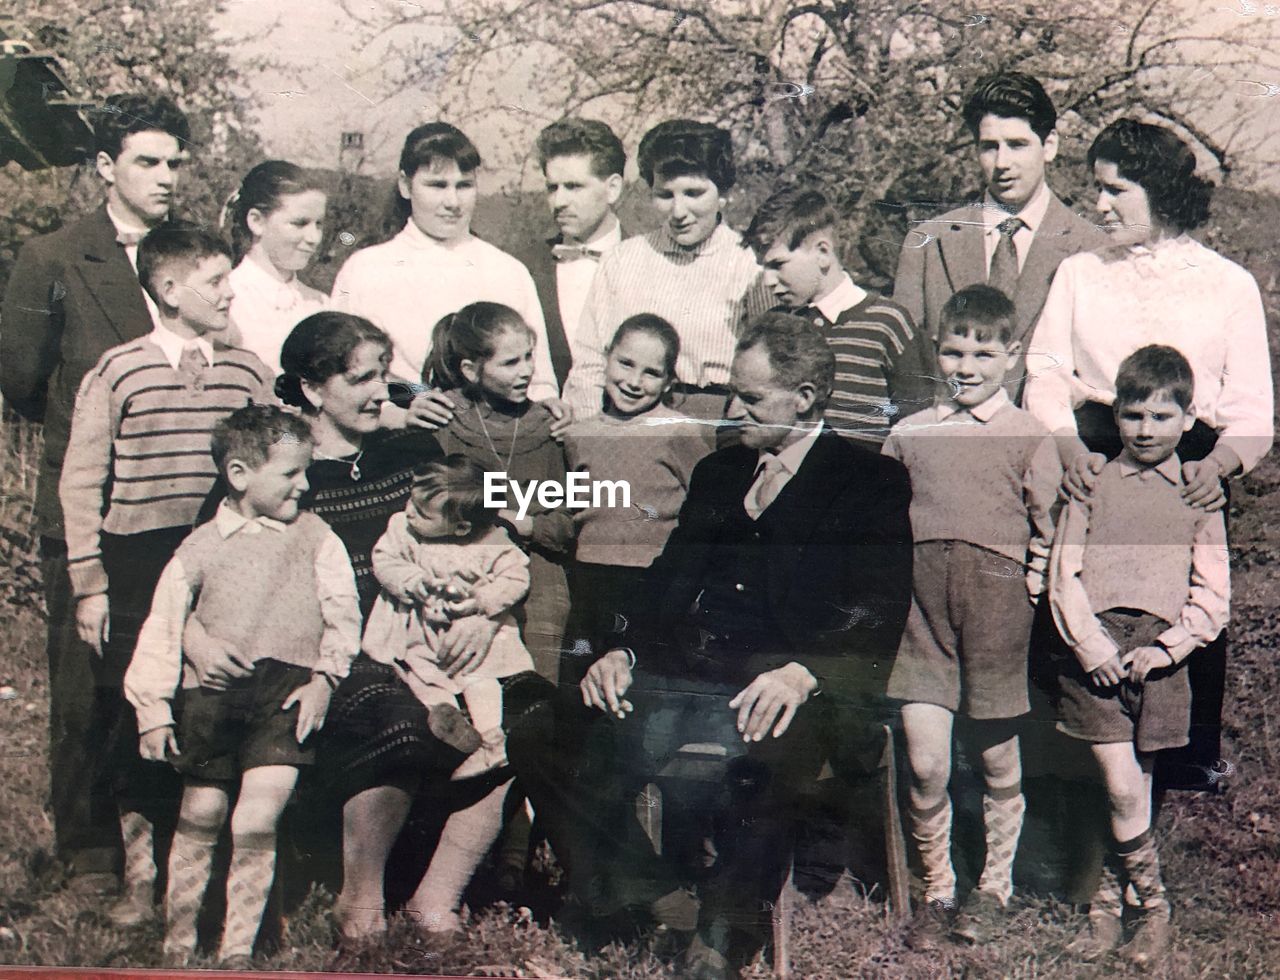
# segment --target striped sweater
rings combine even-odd
[[[80,384],[59,489],[65,524],[70,578],[77,597],[106,592],[109,584],[101,561],[100,534],[127,535],[192,524],[217,475],[210,454],[210,435],[217,421],[248,402],[272,402],[271,373],[256,355],[238,348],[215,346],[214,363],[205,366],[198,379],[187,378],[174,369],[159,346],[147,336],[108,350]]]

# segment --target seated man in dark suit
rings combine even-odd
[[[725,977],[735,929],[755,935],[782,883],[797,791],[817,776],[837,724],[873,720],[909,605],[911,570],[908,478],[900,465],[837,436],[821,419],[834,380],[835,360],[819,328],[791,315],[770,313],[749,324],[732,362],[729,419],[741,434],[741,444],[719,450],[698,464],[676,529],[653,566],[648,600],[623,614],[619,645],[592,664],[581,684],[583,702],[606,713],[590,729],[574,794],[579,820],[570,864],[575,890],[597,909],[627,905],[661,909],[676,894],[683,875],[675,863],[629,844],[624,828],[634,817],[634,791],[664,767],[686,743],[716,743],[727,748],[726,766],[709,815],[715,860],[699,889],[698,931],[685,962],[686,977]]]
[[[539,164],[545,177],[548,206],[560,232],[552,238],[531,243],[528,248],[513,252],[527,267],[535,283],[547,328],[548,345],[558,383],[562,389],[573,360],[573,349],[578,321],[599,260],[606,252],[626,237],[613,210],[621,197],[626,156],[622,144],[607,124],[594,120],[567,117],[545,128],[539,135],[536,146]]]

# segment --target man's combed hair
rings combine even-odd
[[[839,218],[828,197],[821,191],[813,187],[797,186],[776,191],[757,210],[744,237],[757,256],[762,256],[779,241],[789,250],[795,250],[809,235],[828,229],[834,234]]]
[[[211,453],[220,474],[225,478],[230,461],[237,460],[254,469],[261,467],[269,458],[271,447],[283,443],[314,443],[310,428],[300,416],[283,410],[277,406],[251,404],[237,410],[219,421],[214,427],[211,440]]]
[[[411,494],[416,504],[423,505],[443,495],[442,514],[451,522],[466,521],[471,524],[473,531],[488,528],[496,522],[497,514],[485,506],[484,493],[484,469],[464,454],[452,454],[442,459],[426,464],[415,471]]]
[[[1140,185],[1146,194],[1151,213],[1180,233],[1202,226],[1209,218],[1212,184],[1195,174],[1196,160],[1193,150],[1176,134],[1167,128],[1122,118],[1107,127],[1095,138],[1086,157],[1091,170],[1099,160],[1115,164],[1119,175]]]
[[[542,130],[537,139],[536,148],[539,166],[544,171],[549,160],[566,156],[589,156],[593,175],[604,180],[614,174],[623,175],[626,162],[626,154],[622,143],[608,125],[598,120],[575,118],[567,118],[556,122]]]
[[[734,185],[736,174],[729,132],[711,124],[685,119],[675,119],[658,123],[642,137],[637,153],[640,176],[651,188],[657,180],[667,180],[683,176],[701,176],[711,180],[723,195]]]
[[[1144,401],[1157,392],[1167,392],[1174,402],[1184,411],[1191,406],[1194,395],[1194,374],[1186,357],[1177,349],[1163,345],[1147,345],[1128,356],[1120,365],[1117,373],[1115,405],[1117,409]]]
[[[232,261],[232,253],[228,244],[219,237],[192,225],[181,223],[168,223],[153,229],[139,243],[137,257],[137,272],[140,283],[158,306],[163,307],[158,288],[158,280],[164,271],[176,265],[194,266],[210,257],[223,256]]]
[[[185,115],[171,99],[162,95],[138,93],[124,93],[108,96],[102,105],[93,109],[94,153],[104,153],[113,160],[119,157],[126,137],[136,133],[149,132],[163,132],[175,138],[181,147],[190,142],[189,124]]]
[[[1016,309],[1011,299],[998,289],[985,284],[973,284],[954,293],[943,306],[940,317],[939,339],[946,336],[971,337],[980,343],[996,341],[1008,346],[1016,331]]]
[[[1056,128],[1057,114],[1053,103],[1037,79],[1023,72],[1007,71],[983,77],[976,82],[966,99],[963,110],[963,117],[968,128],[976,136],[982,119],[988,115],[1025,120],[1036,135],[1043,141]]]
[[[758,346],[763,348],[769,359],[776,385],[785,388],[798,389],[802,384],[811,383],[817,392],[816,408],[820,410],[829,400],[834,384],[836,367],[834,354],[821,330],[806,319],[783,313],[771,312],[759,315],[749,322],[737,346],[737,352],[742,353]]]

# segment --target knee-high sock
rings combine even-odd
[[[952,904],[955,900],[956,878],[951,858],[952,806],[949,796],[945,796],[941,803],[926,811],[909,810],[912,835],[916,843],[922,864],[925,886],[925,900]]]
[[[170,850],[166,904],[166,926],[164,950],[171,953],[193,953],[196,945],[196,923],[210,876],[212,856],[218,833],[217,829],[198,826],[180,820]]]
[[[1122,892],[1123,870],[1120,859],[1112,846],[1104,856],[1098,887],[1090,902],[1090,915],[1121,917],[1123,910]]]
[[[136,811],[120,811],[120,822],[124,852],[124,883],[127,892],[146,892],[150,901],[150,891],[154,886],[157,872],[154,853],[154,825],[148,818]]]
[[[1116,854],[1123,867],[1126,876],[1146,914],[1169,916],[1170,909],[1162,879],[1157,849],[1152,831],[1148,829],[1129,841],[1116,843]]]
[[[1007,904],[1013,892],[1012,869],[1024,820],[1026,806],[1020,782],[1009,787],[988,791],[983,797],[983,812],[986,848],[984,867],[977,888],[994,895]]]
[[[422,917],[422,927],[431,930],[451,921],[461,902],[461,898],[476,869],[496,839],[501,827],[503,803],[510,784],[509,780],[498,786],[475,804],[450,816],[441,834],[440,839],[424,877],[412,899],[412,909]]]
[[[260,927],[267,899],[274,877],[276,858],[276,835],[272,833],[239,834],[233,837],[233,849],[228,876],[226,920],[219,955],[220,959],[241,955],[251,955],[253,945]]]

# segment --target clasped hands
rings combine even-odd
[[[1107,661],[1090,672],[1090,678],[1095,685],[1101,687],[1113,687],[1127,680],[1140,684],[1145,682],[1150,672],[1155,669],[1171,667],[1175,662],[1173,656],[1165,648],[1157,646],[1142,646],[1134,649],[1124,654],[1116,653]]]
[[[809,671],[799,663],[791,662],[781,667],[761,673],[729,702],[728,707],[737,711],[737,730],[746,742],[759,742],[769,733],[778,738],[787,731],[798,709],[817,688],[817,681]],[[625,696],[633,680],[630,658],[625,650],[613,650],[598,659],[588,670],[580,685],[583,703],[624,719],[635,709]]]

